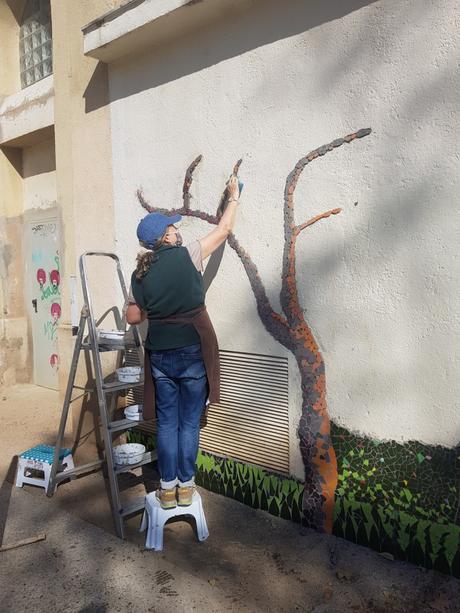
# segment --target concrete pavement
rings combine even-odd
[[[45,541],[0,553],[0,609],[2,613],[107,612],[245,611],[271,613],[298,611],[324,613],[369,611],[412,613],[459,611],[460,580],[405,563],[386,559],[377,553],[339,538],[302,529],[297,525],[201,489],[210,533],[208,541],[198,544],[192,525],[185,521],[170,521],[165,530],[165,548],[163,552],[146,551],[143,546],[143,535],[138,532],[139,517],[132,518],[127,524],[127,541],[122,541],[114,535],[102,477],[99,473],[60,486],[53,499],[46,498],[43,490],[29,486],[19,489],[11,485],[14,475],[13,454],[39,442],[52,443],[60,411],[55,393],[32,386],[17,386],[0,394],[0,409],[3,422],[0,451],[0,533],[5,544],[43,532],[48,535]]]

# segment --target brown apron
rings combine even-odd
[[[219,351],[217,339],[213,326],[205,305],[192,310],[165,318],[152,318],[152,320],[158,323],[170,323],[193,324],[200,338],[202,354],[207,376],[209,389],[208,403],[213,404],[220,402],[220,370]],[[144,401],[143,416],[144,420],[155,418],[155,395],[154,382],[151,371],[149,351],[145,348],[144,373]],[[201,424],[202,426],[206,425],[206,421],[208,410],[208,404],[204,408],[203,417]]]

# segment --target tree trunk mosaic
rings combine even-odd
[[[299,224],[295,222],[294,207],[294,193],[302,171],[309,163],[344,144],[351,143],[370,134],[372,129],[367,128],[335,140],[312,151],[298,161],[286,181],[284,196],[284,249],[282,266],[280,298],[282,313],[276,312],[271,306],[263,283],[252,259],[233,234],[228,237],[228,244],[239,256],[248,278],[256,301],[258,313],[263,324],[269,333],[295,356],[301,376],[302,398],[302,411],[298,426],[299,444],[305,470],[305,480],[302,498],[302,521],[306,526],[330,533],[333,529],[335,493],[338,480],[337,459],[331,439],[330,424],[326,399],[326,377],[324,360],[310,328],[305,319],[299,301],[296,280],[296,242],[301,233],[316,223],[340,213],[342,208],[331,209]],[[147,211],[181,215],[198,218],[210,224],[217,225],[225,207],[225,195],[221,198],[215,215],[191,208],[190,188],[193,180],[193,173],[203,157],[199,155],[187,169],[183,187],[183,207],[176,209],[165,209],[151,206],[145,199],[141,190],[136,191],[139,201]],[[239,159],[232,172],[237,173],[241,163]]]

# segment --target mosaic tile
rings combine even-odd
[[[460,448],[448,449],[437,446],[427,446],[414,441],[402,444],[391,441],[384,442],[355,435],[331,422],[331,438],[338,457],[339,478],[335,496],[333,534],[381,552],[391,553],[394,557],[460,577],[460,523],[458,515],[458,484],[460,480]],[[297,479],[283,476],[254,465],[200,451],[197,460],[196,482],[204,488],[287,520],[303,523],[302,500],[305,484]],[[149,449],[154,449],[155,438],[135,431],[129,434],[129,442],[142,442]]]
[[[252,506],[317,529],[327,531],[352,541],[415,563],[460,577],[459,522],[460,448],[450,450],[437,446],[426,446],[414,440],[403,444],[392,441],[380,441],[353,434],[329,421],[326,400],[325,365],[312,331],[304,319],[303,310],[299,302],[295,272],[295,249],[297,236],[306,228],[319,221],[340,213],[341,208],[334,208],[300,224],[295,223],[293,196],[300,176],[307,164],[341,146],[369,135],[372,129],[364,129],[333,141],[311,152],[299,160],[287,178],[284,196],[284,243],[280,298],[283,313],[276,313],[271,306],[258,271],[248,252],[242,247],[233,234],[229,236],[228,243],[238,256],[249,280],[256,302],[259,316],[267,331],[296,357],[301,377],[302,409],[297,431],[305,473],[304,482],[272,473],[262,468],[231,459],[200,452],[197,463],[197,482],[207,489],[236,499]],[[137,192],[140,203],[146,210],[195,217],[213,225],[218,223],[224,204],[222,198],[215,215],[191,209],[190,190],[193,172],[201,160],[199,155],[188,168],[184,182],[182,208],[169,210],[150,207],[141,190]],[[240,159],[233,169],[236,174],[240,164]]]

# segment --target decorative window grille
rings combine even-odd
[[[221,403],[210,407],[207,426],[200,433],[200,448],[220,456],[228,457],[254,464],[282,473],[289,474],[289,412],[288,389],[288,358],[223,350],[220,350],[221,378]],[[139,428],[150,433],[155,433],[155,423],[141,424]],[[141,396],[138,392],[128,397],[128,403],[142,402]]]
[[[52,73],[52,40],[51,17],[50,0],[27,0],[24,11],[20,28],[20,38],[19,45],[21,86],[24,88],[44,78]]]

